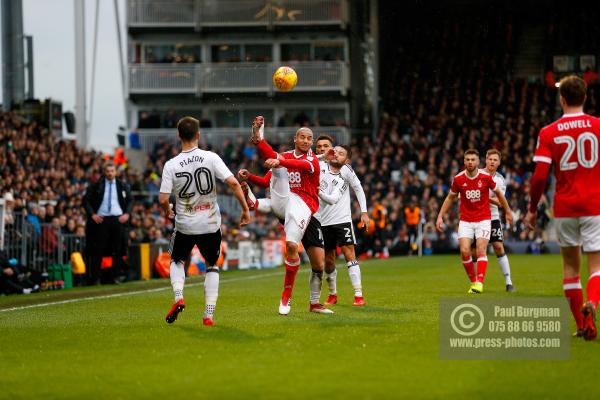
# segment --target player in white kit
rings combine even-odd
[[[286,246],[295,246],[301,241],[310,259],[312,270],[310,277],[310,300],[309,311],[324,314],[334,313],[320,304],[320,298],[324,265],[324,255],[322,234],[319,222],[311,214],[306,224],[306,218],[301,216],[302,208],[298,202],[296,192],[302,187],[302,200],[311,205],[315,211],[318,207],[318,175],[312,176],[304,174],[297,167],[308,162],[316,164],[313,168],[318,169],[318,161],[314,157],[310,148],[306,149],[306,160],[301,154],[302,150],[299,146],[299,140],[309,132],[312,143],[312,132],[306,128],[300,128],[295,136],[296,147],[294,151],[277,154],[265,146],[263,129],[265,120],[261,117],[257,117],[253,124],[253,132],[257,130],[253,136],[261,154],[266,152],[271,157],[277,157],[277,166],[272,165],[275,159],[267,160],[264,165],[271,169],[262,177],[250,173],[244,169],[238,171],[238,177],[243,181],[242,185],[250,210],[256,210],[262,213],[274,213],[283,225],[286,235]],[[294,281],[299,262],[295,265],[289,265],[286,258],[286,278],[279,310],[279,314],[286,315],[290,312],[290,299]],[[271,198],[256,199],[245,180],[264,188],[269,187]],[[284,168],[284,163],[292,168]]]
[[[503,235],[502,224],[499,209],[500,204],[494,192],[490,191],[491,230],[490,241],[498,260],[498,262],[505,279],[506,292],[515,292],[511,277],[510,265],[503,244]],[[506,184],[504,178],[497,170],[501,162],[501,153],[496,149],[491,149],[486,152],[486,166],[485,171],[491,175],[497,186],[504,194],[506,191]]]
[[[205,310],[202,323],[207,326],[214,325],[214,313],[218,296],[219,272],[216,262],[220,254],[221,238],[221,217],[217,199],[216,179],[223,181],[230,187],[242,208],[240,227],[250,223],[249,210],[239,183],[218,155],[198,148],[199,134],[199,121],[191,117],[184,117],[177,123],[178,135],[182,144],[182,152],[167,162],[163,169],[159,200],[161,207],[169,218],[175,218],[175,228],[170,244],[169,251],[171,256],[170,277],[174,293],[175,302],[166,317],[167,323],[173,323],[185,306],[183,295],[185,276],[184,264],[187,260],[193,247],[197,246],[208,265],[205,280]],[[176,198],[175,214],[169,200],[172,193]]]
[[[319,211],[315,215],[320,222],[322,227],[325,249],[325,270],[329,293],[326,305],[332,305],[337,303],[337,272],[335,264],[337,246],[339,246],[345,258],[349,275],[354,291],[354,306],[365,306],[362,288],[361,271],[355,252],[356,242],[352,220],[352,213],[349,187],[353,189],[358,200],[361,211],[361,220],[364,226],[368,228],[369,222],[367,211],[366,197],[360,181],[350,166],[351,151],[349,147],[343,145],[335,147],[333,159],[327,160],[320,158],[321,170],[319,195],[320,201]],[[333,143],[332,137],[322,135],[317,140],[316,151],[317,155],[323,155],[331,151]]]

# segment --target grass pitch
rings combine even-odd
[[[338,274],[339,304],[333,308],[336,315],[317,315],[308,312],[308,276],[306,265],[298,275],[291,314],[287,318],[276,314],[284,270],[224,272],[221,276],[220,296],[215,320],[218,326],[207,328],[202,326],[203,295],[200,280],[188,280],[185,293],[187,308],[173,325],[167,325],[163,318],[173,302],[169,281],[136,282],[113,288],[88,288],[24,296],[0,298],[0,398],[126,399],[135,398],[321,398],[329,399],[438,398],[573,398],[597,392],[596,373],[600,359],[600,342],[572,341],[570,361],[440,361],[438,345],[438,301],[440,297],[466,296],[467,281],[458,256],[437,257],[402,258],[361,263],[367,308],[352,308],[352,291],[345,268],[340,267]],[[562,270],[559,256],[510,256],[516,293],[507,295],[495,258],[491,257],[484,296],[562,296]],[[23,307],[51,303],[47,306]]]

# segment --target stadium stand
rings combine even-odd
[[[516,42],[520,33],[519,19],[491,8],[487,16],[479,12],[469,20],[457,12],[424,13],[397,27],[393,40],[385,41],[394,48],[383,49],[381,64],[388,66],[381,74],[387,90],[382,93],[384,108],[376,135],[352,136],[353,166],[364,186],[372,217],[376,217],[376,232],[369,235],[359,233],[360,253],[365,257],[409,253],[409,238],[403,209],[414,200],[422,211],[424,254],[448,251],[456,246],[457,211],[452,212],[446,232],[440,235],[435,232],[434,223],[438,209],[446,194],[453,175],[461,169],[463,149],[474,147],[484,154],[489,147],[501,150],[504,157],[501,169],[508,183],[507,196],[517,221],[507,232],[509,241],[531,241],[539,237],[545,238],[550,212],[546,200],[544,212],[539,213],[541,229],[533,233],[526,232],[523,223],[529,191],[528,179],[533,170],[532,158],[539,129],[557,117],[556,90],[540,80],[533,81],[512,78]],[[15,198],[7,207],[6,225],[28,223],[41,239],[49,228],[81,240],[85,231],[85,217],[81,204],[86,181],[100,178],[104,154],[80,149],[72,142],[60,140],[34,122],[28,122],[11,113],[6,112],[0,115],[0,194],[10,193]],[[163,164],[178,152],[171,142],[159,141],[151,150],[145,171],[131,171],[125,164],[118,167],[130,185],[135,198],[129,233],[129,243],[166,243],[173,225],[165,218],[156,202]],[[222,205],[225,241],[279,239],[282,231],[274,218],[258,215],[250,226],[240,231],[235,220],[238,215],[231,202]],[[255,173],[264,173],[254,150],[243,137],[225,142],[220,155],[234,173],[244,167]],[[560,32],[572,31],[557,27],[549,14],[545,39],[547,54],[586,42],[574,33],[572,37],[563,37]],[[173,127],[178,113],[171,109],[166,115],[144,115],[150,125]],[[589,87],[586,109],[592,115],[598,115],[599,88],[596,82]],[[50,253],[57,244],[49,238],[41,248]],[[290,144],[276,143],[278,150],[288,149]],[[576,18],[590,18],[584,14]],[[590,35],[590,41],[599,36]]]

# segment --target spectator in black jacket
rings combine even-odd
[[[115,164],[111,161],[107,161],[103,166],[104,176],[95,183],[89,186],[84,197],[83,205],[88,217],[86,227],[88,264],[90,272],[91,284],[99,284],[101,277],[101,261],[104,256],[112,256],[113,260],[111,274],[106,278],[112,283],[118,283],[118,273],[117,269],[121,264],[121,260],[126,251],[124,247],[122,238],[125,237],[125,227],[129,220],[132,205],[130,189],[126,182],[117,179]]]

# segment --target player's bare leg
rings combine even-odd
[[[354,245],[343,245],[341,249],[347,263],[348,271],[349,276],[354,290],[354,299],[353,306],[364,306],[365,304],[362,289],[361,271],[360,268],[359,263],[356,258]]]
[[[459,247],[463,266],[472,286],[476,281],[475,265],[471,254],[471,247],[473,239],[465,237],[461,237],[459,240]],[[471,288],[468,292],[471,293]]]
[[[325,254],[324,249],[320,247],[312,246],[307,251],[312,268],[309,280],[310,292],[310,306],[309,311],[312,312],[326,314],[333,314],[333,311],[324,307],[320,302],[321,291],[323,278],[323,274],[325,262]]]
[[[577,329],[575,336],[583,336],[584,322],[584,317],[582,312],[583,302],[583,293],[580,279],[581,249],[580,245],[570,247],[561,247],[561,253],[563,260],[563,288],[565,296],[568,299],[571,310],[576,323]]]
[[[587,301],[583,306],[582,311],[584,319],[583,337],[587,340],[593,340],[597,337],[596,319],[596,315],[598,304],[600,301],[600,251],[598,252],[588,252],[589,278],[587,285]]]
[[[204,285],[205,303],[205,311],[203,317],[203,324],[206,326],[210,326],[214,325],[214,314],[218,297],[219,285],[219,268],[216,266],[208,266],[207,271],[205,277]]]
[[[325,259],[325,267],[326,279],[329,291],[328,297],[325,305],[333,305],[337,303],[337,271],[335,263],[336,257],[336,249],[326,250]]]
[[[498,261],[500,267],[505,279],[506,291],[509,292],[514,292],[515,290],[512,282],[511,277],[510,265],[502,242],[493,242],[492,245]]]
[[[166,322],[170,324],[176,321],[179,313],[185,309],[185,302],[183,297],[183,293],[185,278],[185,274],[184,263],[181,261],[176,262],[171,260],[170,267],[170,279],[174,294],[174,303],[166,316]]]

